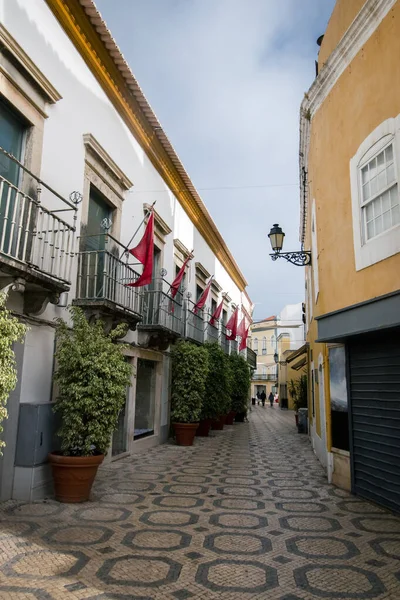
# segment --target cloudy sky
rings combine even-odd
[[[273,223],[280,223],[286,234],[284,250],[299,249],[298,133],[299,125],[299,104],[314,78],[317,53],[316,39],[324,32],[335,0],[95,0],[98,7],[148,99],[249,283],[248,291],[255,305],[255,318],[260,319],[280,312],[284,305],[302,301],[304,296],[304,269],[286,263],[283,259],[273,263],[269,257],[270,247],[267,235]]]

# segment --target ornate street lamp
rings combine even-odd
[[[271,246],[274,253],[270,255],[273,261],[275,261],[279,258],[282,257],[291,263],[297,266],[302,266],[311,265],[311,252],[303,250],[295,252],[281,252],[285,235],[278,223],[274,224],[269,233],[268,236],[270,240]]]

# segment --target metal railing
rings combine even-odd
[[[208,342],[214,342],[218,343],[219,341],[219,332],[218,327],[213,326],[208,323],[206,327],[206,338]]]
[[[246,346],[246,349],[241,351],[240,354],[244,357],[251,368],[256,369],[257,367],[257,356],[255,352],[250,348]]]
[[[277,381],[277,375],[275,374],[267,374],[257,373],[253,373],[252,375],[252,379],[255,380]]]
[[[230,343],[230,354],[237,354],[238,352],[238,342],[235,340],[231,340]]]
[[[225,338],[227,337],[226,328],[224,324],[221,324],[220,340],[220,344],[223,350],[226,354],[229,354],[229,341]]]
[[[59,217],[56,213],[70,211],[74,211],[74,221],[76,217],[76,207],[65,199],[32,173],[10,154],[0,147],[0,153],[9,167],[21,181],[20,188],[0,175],[0,256],[6,257],[38,271],[65,283],[70,284],[72,260],[75,254],[75,227]],[[42,202],[42,188],[46,188],[46,193],[50,192],[49,202],[54,208],[46,208]],[[31,190],[30,194],[25,193],[22,188],[27,189]]]
[[[201,310],[200,314],[196,314],[191,310],[187,307],[186,311],[185,328],[185,337],[190,340],[195,341],[199,343],[204,343],[204,322]]]
[[[143,299],[142,320],[140,325],[148,327],[160,327],[183,337],[184,330],[183,313],[183,308],[181,304],[169,296],[165,292],[158,290],[149,290],[144,293]]]
[[[132,313],[141,314],[142,306],[142,297],[141,288],[130,287],[126,284],[136,281],[139,275],[126,261],[120,258],[122,245],[109,234],[102,234],[98,236],[83,236],[80,241],[83,249],[78,252],[78,270],[76,300],[82,301],[86,300],[91,302],[98,301],[108,301]],[[93,248],[96,244],[100,248]]]

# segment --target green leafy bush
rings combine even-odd
[[[251,378],[250,373],[250,369],[246,360],[241,355],[233,354],[229,356],[232,376],[232,387],[231,391],[232,405],[232,410],[238,413],[243,413],[247,412],[248,397],[249,393]]]
[[[2,422],[8,415],[6,405],[10,392],[15,389],[17,381],[17,374],[15,362],[15,355],[11,345],[15,342],[22,341],[27,330],[26,326],[18,321],[18,319],[12,316],[5,306],[7,297],[5,293],[0,293],[0,433],[3,432]],[[0,440],[0,448],[4,447],[5,443]]]
[[[303,374],[298,380],[291,380],[289,384],[289,392],[293,399],[294,408],[296,412],[301,408],[306,408],[308,405],[308,384],[307,375]]]
[[[200,347],[188,342],[180,341],[173,348],[171,352],[172,364],[171,416],[172,422],[183,423],[195,423],[199,422],[201,414],[203,401],[205,394],[206,381],[208,373],[208,352],[204,347]]]
[[[73,306],[70,310],[72,321],[72,330],[61,318],[57,322],[57,348],[56,352],[57,370],[55,377],[59,387],[59,392],[54,409],[61,416],[61,426],[57,434],[61,439],[61,450],[64,455],[77,456],[87,456],[99,453],[104,454],[109,446],[112,433],[116,428],[119,414],[125,402],[127,385],[130,385],[131,366],[125,359],[123,353],[124,346],[114,341],[124,335],[126,327],[121,324],[107,334],[101,321],[89,323],[81,309]]]
[[[229,374],[227,368],[227,356],[220,347],[218,343],[206,343],[204,346],[208,354],[208,374],[205,383],[205,391],[200,419],[216,418],[220,415],[225,414],[230,410],[231,399],[230,398],[230,389]]]

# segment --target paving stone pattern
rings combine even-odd
[[[61,505],[51,500],[33,504],[9,502],[0,506],[0,600],[184,600],[193,598],[231,600],[250,598],[268,600],[360,599],[400,600],[400,518],[380,508],[329,485],[322,469],[312,452],[307,436],[297,434],[293,413],[268,408],[254,407],[248,423],[236,424],[214,433],[209,439],[197,438],[194,448],[180,448],[171,443],[116,462],[102,469],[95,486],[92,501],[83,505]]]

